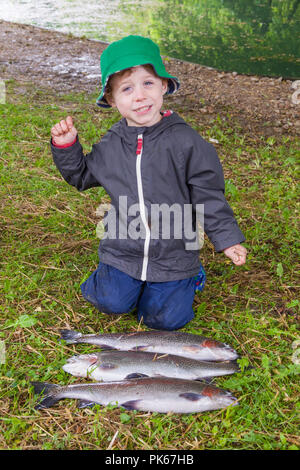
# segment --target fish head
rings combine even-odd
[[[80,355],[76,355],[68,359],[65,365],[62,367],[64,371],[69,373],[72,375],[79,377],[87,377],[88,373],[91,367],[95,367],[97,363],[99,358],[96,354],[84,354]]]
[[[237,398],[233,396],[230,391],[217,388],[213,386],[207,385],[202,391],[201,395],[207,402],[209,409],[218,409],[225,408],[231,405],[234,406],[238,404]]]
[[[223,390],[213,386],[208,385],[203,387],[202,391],[198,393],[194,391],[182,393],[179,396],[180,398],[185,400],[186,404],[182,406],[187,407],[193,412],[197,412],[206,411],[225,408],[231,405],[237,405],[238,403],[236,398],[229,391]]]
[[[206,339],[201,343],[202,348],[207,348],[207,354],[209,349],[209,353],[211,356],[211,360],[222,361],[230,361],[238,358],[239,357],[236,351],[229,345],[225,343],[221,343],[218,341],[207,339]]]

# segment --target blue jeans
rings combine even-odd
[[[98,267],[86,281],[81,285],[81,289],[83,297],[103,313],[112,314],[128,313],[137,307],[138,322],[142,318],[145,325],[152,329],[171,330],[175,330],[181,328],[187,323],[193,319],[194,313],[192,306],[195,294],[195,290],[202,290],[205,282],[205,273],[202,266],[198,276],[182,280],[165,282],[154,282],[140,281],[113,267],[100,262]]]

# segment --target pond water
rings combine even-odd
[[[0,18],[9,21],[28,24],[108,42],[118,39],[129,34],[139,34],[150,37],[159,44],[162,54],[226,71],[234,71],[241,73],[274,76],[281,76],[285,78],[300,78],[300,0],[121,0],[48,0],[0,0]]]

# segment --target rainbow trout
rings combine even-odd
[[[237,359],[238,355],[234,349],[227,344],[199,335],[175,331],[161,331],[157,330],[151,331],[126,332],[118,333],[96,334],[85,334],[72,330],[61,330],[61,337],[68,343],[87,343],[96,345],[103,349],[110,349],[140,351],[175,355],[203,361],[224,361]]]
[[[106,406],[110,404],[124,407],[124,409],[165,413],[169,412],[180,413],[194,413],[225,408],[230,405],[237,405],[237,399],[228,391],[220,389],[214,386],[199,382],[174,378],[162,377],[150,378],[143,378],[114,382],[107,382],[84,384],[74,384],[66,386],[62,386],[41,382],[33,382],[34,390],[37,395],[44,391],[44,396],[40,402],[36,405],[36,409],[48,408],[52,406],[61,399],[80,399],[79,407],[90,406],[97,403]]]
[[[239,371],[239,367],[235,361],[219,362],[213,362],[201,361],[173,355],[136,351],[118,351],[112,350],[86,354],[76,355],[68,359],[65,365],[61,368],[65,371],[77,377],[88,377],[98,381],[116,381],[130,378],[147,377],[164,376],[185,379],[189,380],[206,379],[217,376],[232,374]]]

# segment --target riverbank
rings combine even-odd
[[[170,58],[165,58],[166,66],[169,72],[179,77],[182,86],[178,93],[165,101],[170,108],[175,105],[177,109],[186,112],[203,123],[218,115],[226,118],[228,111],[244,131],[266,136],[286,134],[291,135],[300,135],[300,105],[293,104],[291,98],[294,91],[291,87],[292,81],[275,78],[252,76],[221,72],[211,68]],[[0,79],[14,79],[20,82],[32,82],[43,88],[50,88],[58,93],[78,92],[84,91],[92,95],[99,86],[100,80],[99,57],[108,44],[31,26],[0,21]]]

